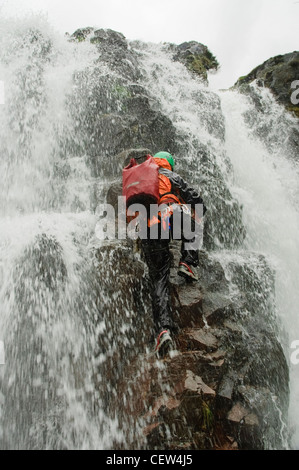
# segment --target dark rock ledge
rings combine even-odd
[[[127,336],[132,335],[129,346],[124,346],[123,337],[115,340],[115,352],[105,366],[105,376],[110,378],[111,389],[116,392],[107,399],[107,407],[111,416],[118,419],[125,436],[125,441],[114,443],[114,449],[153,449],[157,450],[186,449],[228,449],[232,450],[284,448],[287,437],[283,432],[284,426],[283,417],[287,416],[289,391],[288,384],[288,368],[282,348],[277,337],[272,299],[273,287],[273,275],[263,257],[255,254],[247,254],[229,262],[230,282],[216,257],[204,251],[200,252],[200,281],[196,284],[187,284],[176,275],[176,268],[179,257],[179,246],[177,242],[172,246],[173,262],[171,273],[172,304],[176,326],[176,339],[177,351],[164,360],[158,360],[153,354],[153,333],[147,268],[140,256],[136,242],[109,242],[96,252],[99,276],[113,268],[115,283],[120,287],[122,302],[118,304],[118,329],[125,323],[131,323]],[[107,281],[106,287],[102,282],[103,295],[113,288]],[[108,258],[112,267],[107,269]],[[107,318],[110,325],[115,319]]]

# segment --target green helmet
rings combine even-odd
[[[174,161],[173,157],[170,153],[163,151],[159,152],[154,155],[154,158],[163,158],[167,160],[171,166],[173,171],[174,167]]]

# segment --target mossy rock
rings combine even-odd
[[[205,81],[207,81],[207,71],[212,70],[212,69],[217,70],[219,66],[219,64],[216,58],[205,45],[202,44],[195,41],[191,41],[189,42],[185,42],[174,48],[175,52],[173,59],[182,63],[186,66],[189,70],[197,75]]]
[[[94,28],[90,27],[86,27],[84,28],[77,29],[71,36],[70,39],[72,41],[82,42],[85,41],[90,34],[94,31]]]
[[[292,104],[291,97],[294,90],[291,86],[294,81],[298,80],[299,74],[299,51],[295,51],[284,55],[279,55],[271,58],[266,61],[252,70],[248,75],[240,77],[235,84],[233,88],[236,88],[243,92],[250,91],[247,87],[254,81],[261,87],[266,87],[270,89],[279,103],[283,104],[287,110],[291,112],[298,117],[298,106]]]
[[[293,105],[291,105],[287,107],[287,110],[293,114],[298,118],[299,118],[299,106]]]
[[[200,76],[205,80],[207,79],[207,70],[201,57],[197,57],[193,55],[190,54],[186,59],[186,64],[188,69],[193,72]]]

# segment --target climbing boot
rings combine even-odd
[[[198,276],[194,273],[190,267],[190,266],[183,262],[180,262],[179,265],[178,271],[178,275],[185,278],[186,279],[191,280],[198,281]]]
[[[155,353],[156,353],[158,357],[165,357],[168,352],[174,349],[174,344],[170,334],[170,331],[167,329],[163,329],[160,333],[157,338],[155,348]]]

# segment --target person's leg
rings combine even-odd
[[[152,294],[153,314],[155,326],[158,334],[163,329],[172,329],[172,320],[170,304],[169,282],[170,266],[170,261],[169,240],[144,240],[142,244],[144,255],[149,269],[149,273],[152,286]]]
[[[149,268],[149,272],[152,286],[152,296],[153,314],[156,332],[155,352],[161,357],[165,356],[173,347],[173,341],[171,337],[171,333],[173,325],[170,302],[169,282],[170,266],[170,261],[169,240],[148,240],[143,242],[143,251]]]
[[[199,265],[199,261],[198,250],[188,248],[188,243],[185,242],[187,241],[182,240],[181,252],[181,256],[180,261],[181,262],[185,263],[190,266],[196,267]]]
[[[198,280],[198,276],[193,268],[198,266],[199,262],[198,251],[200,244],[200,232],[198,231],[198,227],[196,227],[194,219],[189,215],[182,212],[181,243],[181,256],[178,270],[178,274],[183,277],[192,280]]]

